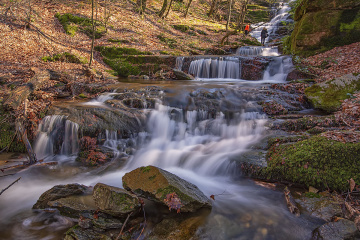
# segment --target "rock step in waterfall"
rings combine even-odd
[[[195,77],[196,79],[205,80],[215,79],[220,80],[224,79],[243,80],[259,80],[275,82],[285,82],[287,75],[292,71],[293,67],[292,61],[290,56],[281,56],[278,51],[278,47],[246,46],[238,48],[235,55],[227,56],[208,56],[186,57],[177,57],[175,69],[187,72]]]

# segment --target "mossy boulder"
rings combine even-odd
[[[294,18],[297,22],[289,40],[286,44],[291,50],[292,53],[300,55],[307,56],[326,51],[337,46],[341,46],[357,42],[360,38],[360,3],[356,0],[347,0],[349,1],[335,0],[328,1],[320,0],[305,0],[300,4],[299,4],[295,12]]]
[[[201,208],[211,208],[210,200],[198,189],[198,187],[171,173],[153,166],[147,166],[138,168],[124,175],[122,179],[124,188],[135,193],[140,195],[167,205],[170,209],[181,210],[181,212],[195,212]],[[178,205],[174,207],[171,202],[167,201],[170,199],[177,203]]]
[[[304,90],[307,97],[313,105],[316,108],[324,110],[328,112],[333,112],[339,109],[341,105],[341,101],[345,99],[350,98],[353,93],[360,90],[360,75],[348,74],[341,77],[327,81],[322,83],[316,84]]]
[[[130,193],[123,189],[106,185],[101,183],[95,185],[93,192],[93,196],[95,203],[97,207],[101,211],[109,214],[113,216],[125,216],[132,212],[138,211],[140,207],[139,200],[136,195]]]
[[[360,177],[359,173],[360,169],[360,143],[345,143],[334,141],[322,136],[314,136],[308,139],[294,143],[282,144],[274,144],[269,150],[267,154],[267,160],[268,166],[265,170],[268,179],[273,179],[289,181],[309,186],[315,187],[319,189],[345,190],[349,188],[348,180],[352,178],[357,182],[360,182]]]
[[[47,208],[49,207],[48,203],[55,200],[68,197],[71,196],[76,196],[85,194],[89,191],[89,187],[83,185],[77,184],[69,184],[65,185],[57,185],[48,190],[41,195],[37,202],[33,205],[33,209],[42,209]]]

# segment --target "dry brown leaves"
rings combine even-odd
[[[348,142],[356,143],[360,142],[360,132],[348,131],[329,131],[321,134],[321,136],[324,136],[328,138],[329,139],[337,141],[344,143],[350,143]]]
[[[360,73],[360,42],[352,44],[335,48],[326,52],[309,57],[303,60],[304,63],[312,66],[311,68],[319,77],[318,82],[321,82],[342,76],[349,73]]]
[[[354,94],[352,98],[344,100],[341,107],[341,108],[342,109],[335,113],[336,120],[350,127],[354,127],[360,130],[360,93],[356,93],[358,94]]]

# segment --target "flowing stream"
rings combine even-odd
[[[253,48],[247,55],[263,54],[264,51],[274,57],[261,81],[249,82],[239,79],[240,74],[236,69],[237,60],[231,59],[224,64],[230,67],[218,68],[224,62],[202,59],[192,65],[201,73],[196,81],[177,82],[163,87],[167,90],[162,99],[158,99],[154,109],[145,109],[146,123],[143,131],[127,139],[123,139],[116,133],[104,129],[104,146],[114,152],[114,161],[122,161],[122,164],[112,168],[91,170],[80,166],[75,161],[78,149],[79,126],[63,116],[47,116],[39,127],[37,140],[34,147],[38,156],[48,161],[58,161],[58,166],[40,167],[31,167],[13,176],[3,177],[1,184],[1,190],[21,175],[22,179],[0,197],[0,239],[61,239],[62,235],[72,224],[69,219],[50,213],[38,213],[31,210],[32,206],[43,192],[58,184],[79,183],[90,186],[100,182],[122,188],[122,175],[140,166],[152,165],[165,169],[198,186],[207,196],[216,195],[213,208],[204,226],[200,228],[197,234],[200,239],[228,240],[237,239],[309,239],[314,228],[320,224],[317,220],[304,216],[296,217],[289,212],[282,192],[266,188],[249,179],[242,177],[236,165],[236,161],[263,141],[267,134],[267,116],[262,113],[256,102],[257,92],[269,83],[284,82],[291,65],[291,58],[279,55],[272,49]],[[231,103],[231,117],[225,111],[211,112],[205,110],[186,110],[182,107],[190,98],[183,98],[201,90],[205,90],[210,93],[223,95],[220,105],[224,108]],[[106,101],[112,98],[117,93],[107,93],[88,103],[84,106],[104,106]],[[205,61],[207,67],[212,65],[217,69],[216,73],[203,65]],[[154,84],[143,82],[142,85]]]

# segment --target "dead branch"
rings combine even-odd
[[[132,212],[129,214],[128,215],[123,225],[119,234],[115,240],[119,240],[119,239],[122,234],[126,224],[129,218],[132,214]]]
[[[8,189],[22,178],[20,177],[12,183],[7,187],[0,192],[0,195],[5,191]]]
[[[296,203],[291,194],[290,189],[289,191],[288,187],[286,187],[285,186],[284,193],[288,208],[289,208],[290,212],[296,216],[300,216],[300,211],[296,205]]]

